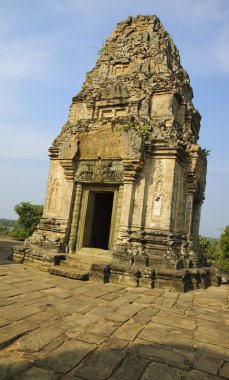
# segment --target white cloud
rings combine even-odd
[[[39,38],[32,38],[28,37],[23,39],[19,39],[15,38],[13,41],[9,39],[6,44],[1,46],[0,55],[0,76],[4,78],[15,79],[15,78],[20,79],[29,78],[38,79],[45,74],[50,70],[51,62],[53,61],[58,50],[58,41],[52,40],[48,41],[44,39]]]

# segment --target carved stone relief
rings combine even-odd
[[[82,182],[103,183],[121,183],[123,180],[123,167],[120,162],[116,162],[109,160],[102,160],[99,158],[98,160],[82,161],[79,166],[78,170],[77,170],[74,178],[76,182]]]
[[[166,116],[171,117],[172,115],[172,104],[173,96],[170,94],[164,93],[162,94],[156,94],[152,96],[152,103],[151,107],[152,111],[152,116],[155,117],[164,117]]]
[[[58,179],[54,178],[55,179],[51,178],[49,186],[49,194],[52,194],[52,197],[49,196],[47,199],[46,208],[49,212],[54,212],[57,206],[59,195],[60,190],[59,185]]]
[[[127,116],[128,112],[127,107],[113,107],[106,106],[102,107],[99,107],[99,117],[100,119],[107,118],[113,118]]]
[[[163,173],[163,165],[161,159],[158,159],[155,163],[155,169],[154,176],[156,180],[153,190],[152,208],[151,215],[151,220],[153,221],[155,216],[158,217],[161,215],[162,203],[163,197],[162,193]]]
[[[116,64],[114,67],[114,74],[117,76],[123,76],[127,74],[129,70],[129,65],[127,64]]]
[[[155,187],[155,191],[153,199],[153,209],[152,207],[153,216],[160,216],[162,204],[162,196],[161,189],[162,185],[161,181],[158,181]]]
[[[76,242],[77,225],[86,206],[82,206],[84,194],[94,187],[100,190],[107,188],[118,189],[117,204],[118,223],[114,220],[114,247],[118,255],[128,256],[128,239],[132,239],[131,251],[133,256],[142,244],[148,244],[147,248],[152,256],[164,262],[166,252],[172,255],[166,259],[174,263],[177,259],[176,254],[184,251],[170,234],[179,231],[185,235],[197,236],[200,215],[199,210],[204,197],[206,166],[206,159],[197,143],[200,125],[200,116],[192,105],[192,91],[187,73],[181,68],[178,50],[156,16],[140,16],[133,18],[129,18],[118,25],[101,50],[101,54],[94,69],[87,75],[81,91],[73,99],[68,120],[61,132],[54,142],[50,151],[52,163],[46,201],[47,215],[56,220],[63,219],[68,227],[72,224],[73,235]],[[60,237],[55,225],[51,231],[47,226],[43,228],[50,241]],[[191,226],[193,199],[197,208],[194,235]],[[70,236],[63,231],[61,237],[64,246]],[[187,203],[187,221],[185,225],[182,214]],[[75,199],[74,218],[71,214],[73,199]],[[141,228],[138,236],[134,232],[134,227]],[[187,177],[187,186],[181,182],[183,177]],[[176,240],[182,241],[187,239],[182,237]],[[187,252],[193,249],[188,247]]]

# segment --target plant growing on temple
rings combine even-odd
[[[105,43],[103,43],[101,48],[95,48],[97,56],[99,56],[99,57],[103,54],[108,52],[109,49],[108,48]]]
[[[203,148],[205,149],[202,149],[203,156],[207,159],[207,158],[210,154],[211,150],[207,149]]]
[[[123,130],[126,132],[131,129],[134,128],[135,125],[133,121],[129,121],[128,123],[122,126]]]
[[[36,228],[42,216],[43,212],[43,206],[41,205],[36,205],[32,204],[29,202],[22,202],[18,204],[14,207],[15,212],[19,215],[14,231],[12,231],[10,235],[17,238],[25,240],[24,239],[26,238],[32,235],[32,234]]]
[[[139,126],[139,133],[140,137],[145,138],[149,136],[150,135],[151,127],[149,125],[145,125],[143,124]]]

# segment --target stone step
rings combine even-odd
[[[48,272],[51,274],[69,278],[77,280],[86,281],[90,280],[89,279],[89,272],[85,271],[82,271],[78,269],[67,267],[63,267],[57,266],[59,267],[52,267],[48,269]]]
[[[96,264],[95,263],[105,267],[111,262],[111,256],[106,256],[99,254],[91,254],[88,252],[89,253],[71,254],[66,255],[65,259],[60,261],[60,267],[63,268],[73,268],[78,270],[81,272],[91,272],[92,265]]]
[[[70,260],[66,259],[61,261],[60,264],[61,267],[69,268],[73,268],[81,270],[90,271],[91,265],[91,263],[84,262],[76,260]]]

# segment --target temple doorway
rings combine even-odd
[[[88,198],[86,214],[85,225],[83,237],[83,242],[82,246],[84,247],[97,248],[105,250],[109,250],[109,242],[110,236],[112,215],[114,196],[114,191],[89,191]]]

